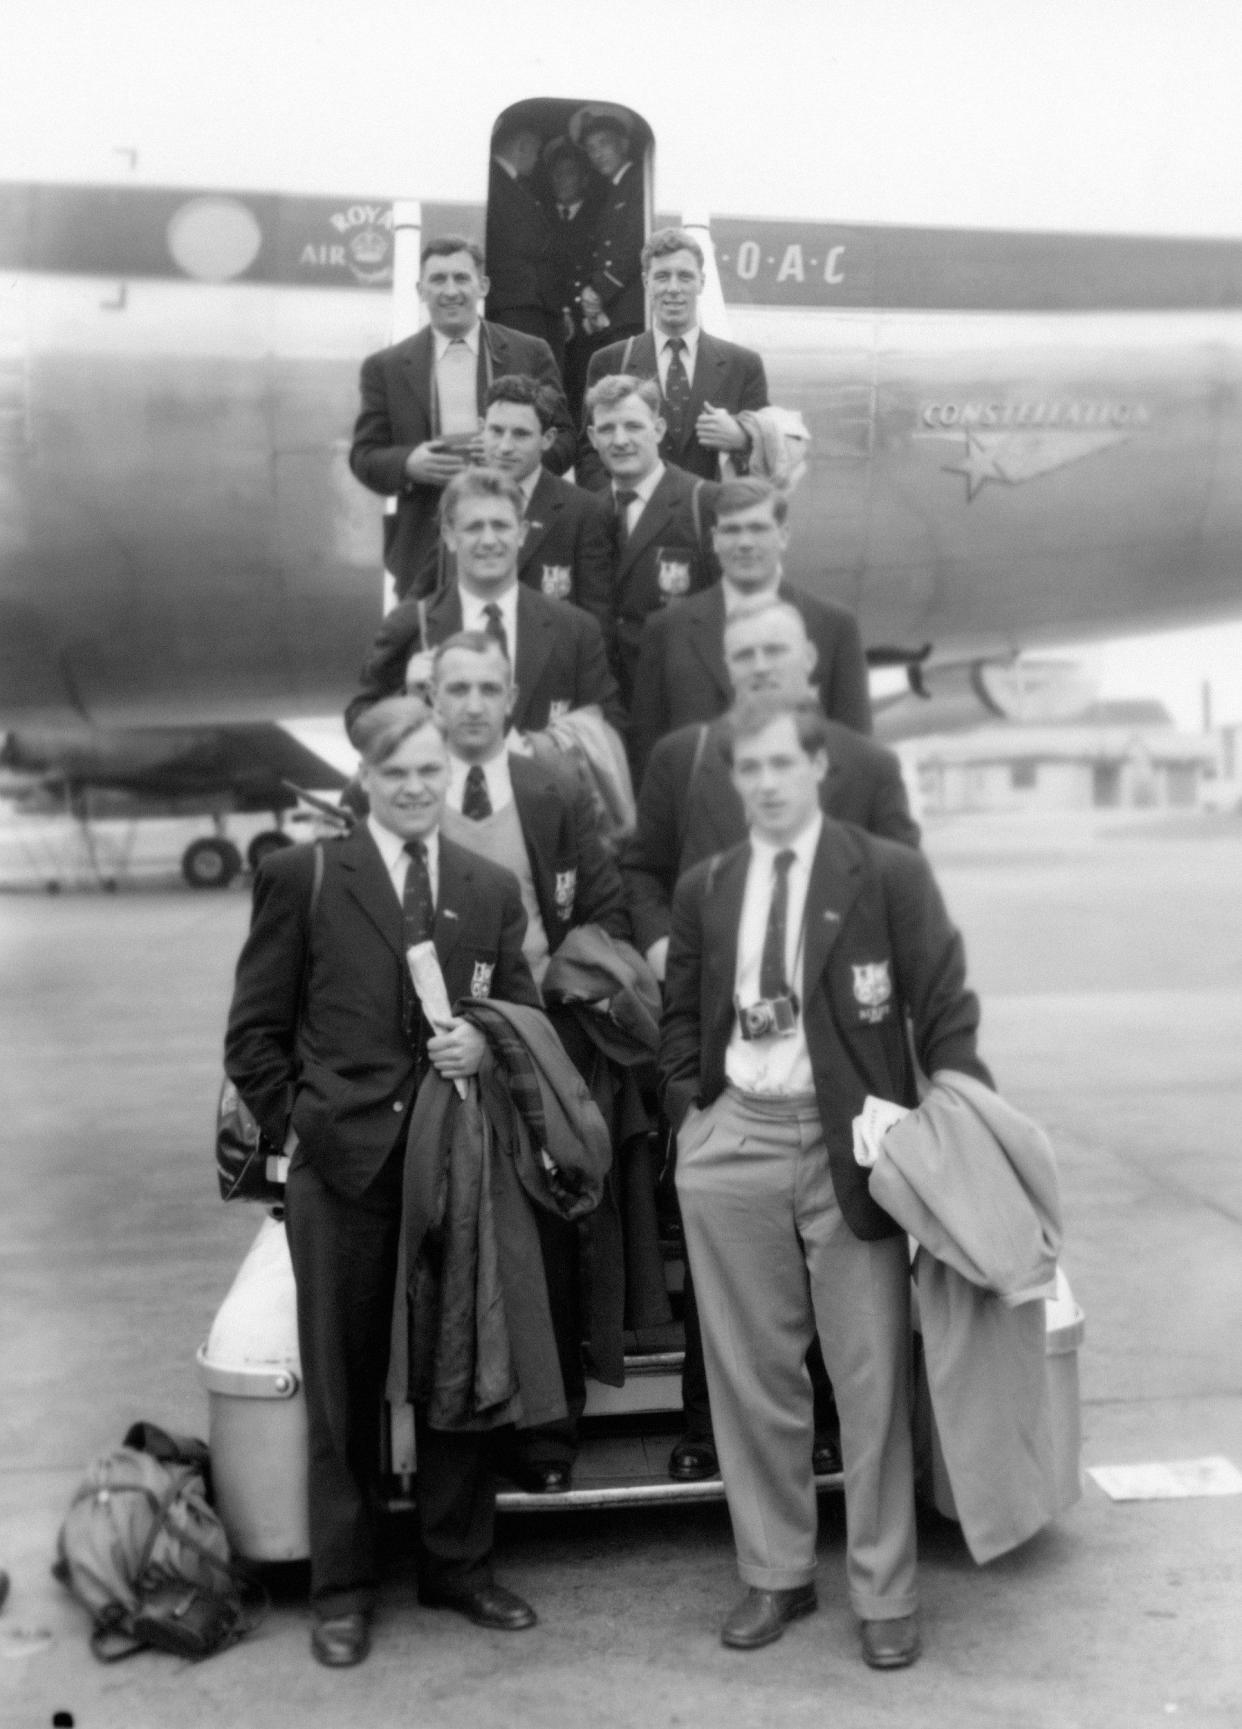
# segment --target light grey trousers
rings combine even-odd
[[[805,1356],[817,1328],[840,1414],[847,1527],[847,1577],[851,1606],[862,1620],[908,1616],[917,1606],[913,1464],[910,1425],[910,1321],[908,1254],[904,1234],[866,1243],[851,1233],[836,1202],[818,1110],[814,1098],[764,1100],[729,1088],[709,1108],[689,1113],[678,1136],[677,1186],[699,1305],[714,1430],[743,1582],[769,1590],[808,1583],[814,1572],[817,1511],[812,1471],[813,1409]]]

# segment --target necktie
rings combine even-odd
[[[666,342],[669,358],[664,393],[666,416],[669,434],[674,443],[679,443],[683,437],[690,394],[690,383],[681,357],[686,345],[683,338],[673,337]]]
[[[407,869],[402,900],[403,938],[406,948],[431,938],[434,920],[434,905],[425,843],[421,840],[411,840],[403,847],[410,860]]]
[[[788,899],[788,871],[796,856],[791,849],[784,849],[775,856],[771,899],[761,961],[759,984],[760,997],[769,1000],[789,993],[785,962],[786,930]]]
[[[557,206],[561,223],[569,223],[571,216],[570,207],[564,203]]]
[[[628,516],[629,506],[637,500],[638,494],[634,490],[625,489],[616,491],[614,499],[616,514],[617,542],[619,548],[624,548],[629,537]]]
[[[500,645],[508,658],[512,658],[510,652],[504,621],[499,605],[494,602],[484,605],[483,612],[486,622],[484,628],[486,634],[494,638]]]
[[[482,820],[492,816],[492,806],[482,765],[476,764],[470,767],[466,776],[462,806],[462,815],[473,820]]]

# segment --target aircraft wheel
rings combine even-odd
[[[242,867],[241,855],[234,843],[221,838],[211,837],[197,840],[190,844],[184,852],[181,863],[182,874],[188,884],[197,889],[226,888],[239,873]]]
[[[256,834],[247,848],[246,859],[249,868],[252,872],[257,870],[264,858],[293,844],[291,837],[279,830],[273,829]]]

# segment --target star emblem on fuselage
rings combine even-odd
[[[971,501],[988,480],[1012,485],[1012,481],[999,465],[997,450],[970,432],[966,434],[966,454],[960,462],[944,466],[944,472],[964,474],[967,482],[967,502]]]

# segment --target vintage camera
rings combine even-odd
[[[741,1037],[748,1041],[768,1037],[790,1037],[795,1033],[798,1010],[797,996],[789,994],[769,999],[761,999],[750,1005],[736,1004]]]

